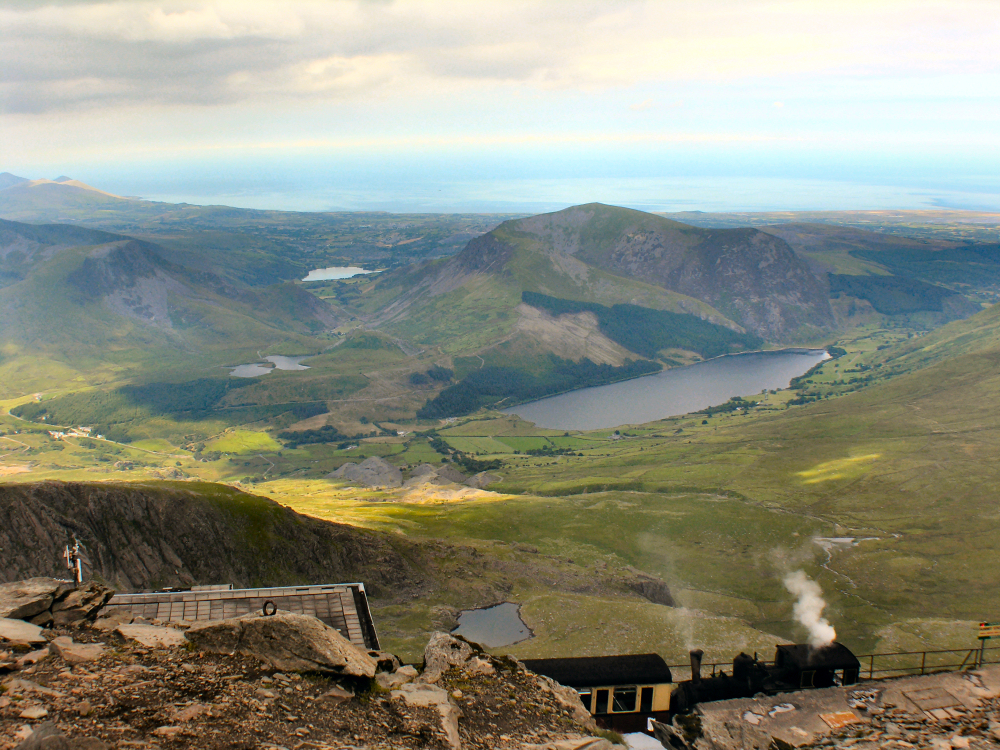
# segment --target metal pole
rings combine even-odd
[[[870,654],[870,666],[869,679],[873,679],[873,675],[874,655],[873,653],[871,656]]]

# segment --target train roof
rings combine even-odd
[[[777,646],[775,662],[778,667],[790,667],[803,670],[828,669],[832,670],[845,669],[860,669],[860,663],[856,656],[845,646],[835,641],[828,645],[821,647],[814,647],[808,644],[783,644]]]
[[[657,654],[645,654],[539,659],[527,659],[522,661],[529,670],[548,677],[564,685],[575,688],[640,684],[659,684],[672,682],[670,670],[664,660]]]

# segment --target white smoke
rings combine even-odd
[[[784,579],[784,584],[789,591],[798,597],[793,609],[794,617],[809,631],[809,644],[816,648],[828,645],[836,639],[836,632],[834,628],[821,614],[826,605],[820,586],[809,578],[804,571],[800,570],[788,574]]]

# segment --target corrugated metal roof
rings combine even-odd
[[[127,610],[148,620],[156,619],[164,622],[220,620],[263,610],[265,602],[271,601],[281,610],[314,616],[337,630],[346,638],[361,648],[376,650],[380,648],[363,583],[267,588],[237,589],[218,587],[144,593],[116,594],[106,606],[106,610]]]

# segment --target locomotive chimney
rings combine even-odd
[[[703,651],[699,649],[690,651],[691,675],[691,679],[694,684],[700,683],[700,674]]]

